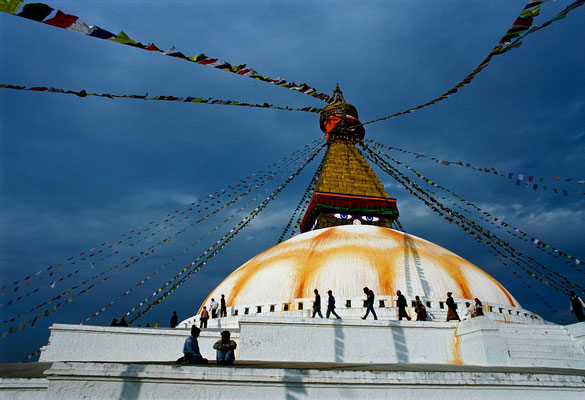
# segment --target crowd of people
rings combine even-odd
[[[374,307],[375,293],[370,289],[364,286],[363,291],[366,296],[364,306],[366,309],[365,315],[360,318],[365,320],[371,312],[374,320],[378,319]],[[476,297],[473,304],[466,302],[466,309],[463,315],[463,319],[467,319],[479,316],[484,315],[482,302]],[[398,309],[398,320],[406,319],[410,321],[411,318],[406,309],[408,304],[406,299],[399,289],[396,293],[396,306]],[[457,320],[461,320],[457,312],[457,306],[452,296],[452,292],[448,292],[446,301],[445,302],[448,308],[446,321]],[[425,321],[428,319],[426,308],[417,294],[414,301],[414,309],[416,313],[416,321]],[[323,318],[321,311],[321,298],[317,289],[314,289],[315,299],[313,303],[312,319],[317,315]],[[332,294],[331,289],[327,292],[329,296],[326,317],[327,319],[332,314],[341,319],[335,312],[335,299]]]

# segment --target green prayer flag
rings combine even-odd
[[[120,31],[120,33],[115,37],[107,40],[123,44],[135,44],[135,41],[128,36],[124,31]]]
[[[534,17],[539,15],[541,8],[540,4],[539,6],[535,7],[531,9],[527,9],[521,12],[520,17]]]
[[[10,14],[14,14],[22,3],[22,0],[9,0],[5,1],[4,0],[0,1],[0,11],[5,12]]]

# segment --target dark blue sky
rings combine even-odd
[[[117,100],[46,93],[0,90],[0,282],[11,282],[111,240],[200,199],[264,167],[320,137],[317,114],[213,105]],[[234,64],[247,63],[260,73],[310,85],[329,94],[339,82],[347,100],[357,107],[363,122],[424,103],[454,86],[483,60],[523,8],[525,1],[493,0],[489,2],[396,0],[367,2],[247,1],[162,2],[156,1],[54,1],[49,4],[115,33],[122,29],[133,39],[166,49],[172,46],[190,56],[203,52]],[[497,58],[468,86],[447,100],[412,114],[366,126],[367,137],[392,146],[434,156],[543,178],[550,183],[554,177],[585,179],[585,88],[583,43],[585,9],[580,8],[561,21],[528,37],[521,47]],[[198,96],[299,107],[324,105],[317,99],[255,80],[10,16],[0,13],[1,56],[0,82],[121,94]],[[585,195],[562,195],[518,187],[511,181],[453,165],[447,167],[394,152],[393,156],[507,222],[576,257],[584,259]],[[205,234],[244,203],[238,203],[208,222],[199,224],[167,245],[158,246],[155,254],[118,274],[34,326],[0,341],[1,362],[14,362],[46,344],[50,323],[79,323],[204,235],[202,243],[91,323],[102,324],[127,311],[198,256],[242,218],[235,217],[210,236]],[[405,231],[448,248],[492,274],[527,308],[554,322],[573,322],[566,297],[520,272],[520,280],[458,227],[446,223],[377,169],[391,197],[396,197]],[[314,162],[245,230],[193,278],[137,323],[167,324],[173,309],[184,319],[194,313],[208,293],[239,265],[276,242],[317,166]],[[63,273],[83,267],[80,273],[17,304],[0,308],[2,320],[29,309],[70,286],[152,244],[146,240],[134,246],[121,245],[111,263],[79,263],[64,267]],[[485,225],[524,252],[583,286],[583,274],[527,244]],[[537,25],[558,13],[569,1],[544,3]],[[559,312],[546,307],[521,281],[525,280]],[[158,239],[187,225],[183,221],[162,231]],[[585,193],[584,184],[558,185]],[[10,287],[0,302],[13,297]]]

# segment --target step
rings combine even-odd
[[[561,347],[572,347],[583,350],[579,345],[569,337],[558,339],[551,340],[551,338],[537,339],[533,339],[529,341],[526,341],[525,338],[519,337],[515,337],[511,338],[506,338],[506,344],[509,346],[526,346],[542,348],[550,347],[554,348]]]
[[[531,362],[527,359],[518,359],[512,359],[512,365],[521,367],[532,366],[545,367],[564,368],[585,369],[585,361],[563,360],[556,360],[548,359],[536,360],[535,362]]]
[[[518,335],[527,336],[544,337],[561,336],[568,336],[567,332],[563,330],[559,330],[553,329],[555,330],[535,329],[528,326],[523,329],[522,328],[514,329],[502,329],[500,326],[500,331],[502,335],[509,336],[514,336]]]
[[[585,353],[582,348],[574,344],[564,345],[558,346],[542,346],[526,344],[519,344],[513,345],[507,344],[507,348],[509,352],[527,353],[531,353],[535,352],[538,353],[563,354],[569,354],[580,355],[585,358]]]
[[[549,360],[564,360],[579,361],[585,363],[585,354],[573,354],[538,351],[531,350],[529,351],[526,350],[522,351],[513,351],[509,350],[509,354],[512,359],[526,359]]]

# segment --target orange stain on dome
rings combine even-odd
[[[511,305],[516,306],[516,302],[503,286],[483,270],[441,247],[417,237],[388,229],[371,226],[340,226],[306,233],[266,250],[239,268],[222,282],[207,298],[205,305],[211,296],[219,296],[221,288],[225,283],[224,293],[229,307],[248,302],[251,291],[262,294],[269,292],[270,282],[266,282],[266,286],[258,285],[258,281],[251,283],[258,274],[271,268],[284,268],[289,282],[279,282],[282,293],[275,292],[265,296],[267,301],[290,301],[297,298],[307,298],[313,296],[314,285],[321,286],[328,285],[332,287],[317,287],[323,294],[328,289],[333,289],[338,295],[361,296],[361,285],[356,281],[365,277],[368,282],[361,284],[376,289],[376,294],[389,295],[394,293],[397,274],[409,247],[415,262],[416,268],[428,269],[429,267],[442,270],[454,283],[453,293],[460,292],[461,297],[473,299],[474,297],[468,281],[470,268],[481,273],[479,280],[486,279],[494,283],[501,293],[506,296]],[[345,278],[341,281],[335,277],[342,272]],[[409,238],[409,245],[403,244]]]

